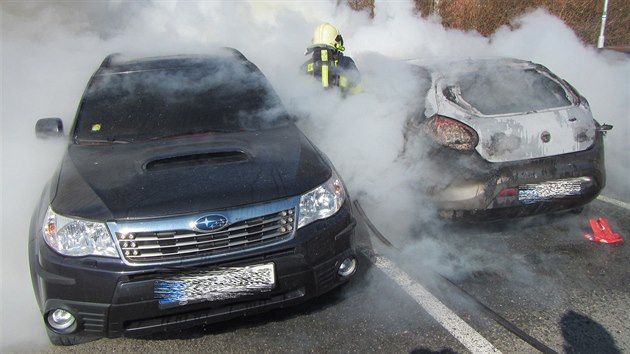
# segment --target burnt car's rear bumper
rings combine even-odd
[[[354,230],[356,222],[352,216],[351,203],[346,202],[338,213],[329,218],[312,223],[296,231],[295,237],[289,241],[251,252],[216,259],[168,266],[133,267],[125,264],[119,259],[88,257],[73,258],[61,256],[50,249],[41,239],[41,235],[32,235],[30,246],[31,272],[35,292],[44,318],[54,309],[63,309],[76,316],[78,325],[73,334],[98,337],[140,336],[163,331],[172,331],[258,313],[297,304],[324,293],[349,280],[351,276],[341,277],[338,273],[341,262],[348,258],[357,259],[354,241]],[[156,280],[184,272],[209,270],[218,267],[240,267],[273,263],[275,271],[275,285],[272,290],[226,300],[214,301],[202,301],[165,308],[154,295],[154,285]]]
[[[588,150],[551,157],[504,163],[490,163],[484,160],[477,154],[466,156],[467,162],[455,166],[467,166],[451,173],[452,182],[445,188],[433,194],[440,218],[464,221],[489,221],[547,213],[579,209],[597,197],[605,185],[604,150],[603,135],[599,133],[593,146]],[[556,191],[542,192],[546,187],[552,187]],[[558,192],[565,186],[566,192]],[[533,190],[537,192],[527,194]]]

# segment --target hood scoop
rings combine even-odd
[[[218,152],[201,153],[163,158],[150,161],[145,164],[145,170],[150,171],[160,171],[174,168],[193,167],[204,165],[211,165],[232,163],[245,161],[249,160],[249,155],[241,151],[222,151]]]

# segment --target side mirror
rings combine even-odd
[[[44,138],[59,137],[63,136],[63,121],[59,118],[44,118],[37,120],[35,128],[36,136],[39,138]]]

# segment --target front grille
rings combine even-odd
[[[291,235],[295,227],[295,220],[294,209],[288,209],[283,211],[249,219],[230,224],[226,227],[216,231],[202,232],[190,230],[163,230],[152,232],[140,232],[126,233],[116,232],[117,241],[124,257],[129,263],[144,264],[173,260],[192,259],[203,257],[220,255],[245,250],[288,239]]]

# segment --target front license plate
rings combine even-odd
[[[154,281],[154,298],[159,299],[160,307],[168,307],[179,306],[202,301],[213,301],[229,299],[271,291],[275,284],[274,263],[241,267],[230,267],[207,271],[184,274]]]

